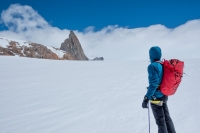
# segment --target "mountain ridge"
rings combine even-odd
[[[78,39],[72,30],[71,32],[70,30],[69,38],[66,39],[61,45],[61,49],[50,46],[46,46],[41,44],[35,43],[28,41],[13,39],[6,38],[4,37],[0,37],[0,55],[11,56],[29,57],[32,58],[50,59],[57,60],[88,60],[88,59],[84,53],[84,52]]]

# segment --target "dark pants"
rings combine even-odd
[[[158,133],[176,133],[173,122],[170,116],[167,104],[167,101],[168,97],[166,96],[164,96],[162,100],[164,101],[163,106],[159,106],[154,104],[151,104],[152,111],[158,127]]]

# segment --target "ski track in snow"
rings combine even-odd
[[[79,61],[62,61],[13,57],[0,56],[0,76],[0,133],[69,133],[143,133],[148,132],[148,109],[142,109],[141,105],[143,97],[146,93],[146,88],[148,84],[147,71],[148,61]],[[185,74],[183,80],[176,95],[169,97],[168,106],[177,131],[179,133],[197,133],[200,129],[199,125],[200,111],[199,93],[200,79],[200,59],[193,59],[189,60],[185,60]],[[157,128],[151,111],[151,133],[157,133]]]

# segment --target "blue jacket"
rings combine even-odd
[[[163,69],[161,64],[157,62],[154,61],[160,61],[162,55],[161,50],[159,47],[155,46],[156,47],[151,47],[150,51],[149,49],[149,54],[151,63],[148,67],[148,79],[149,83],[148,90],[146,94],[146,97],[151,100],[152,98],[153,97],[160,98],[164,96],[160,90],[158,88],[161,82],[163,74]]]

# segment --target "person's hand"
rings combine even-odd
[[[149,99],[145,96],[142,103],[142,107],[144,108],[148,108],[148,105]]]

